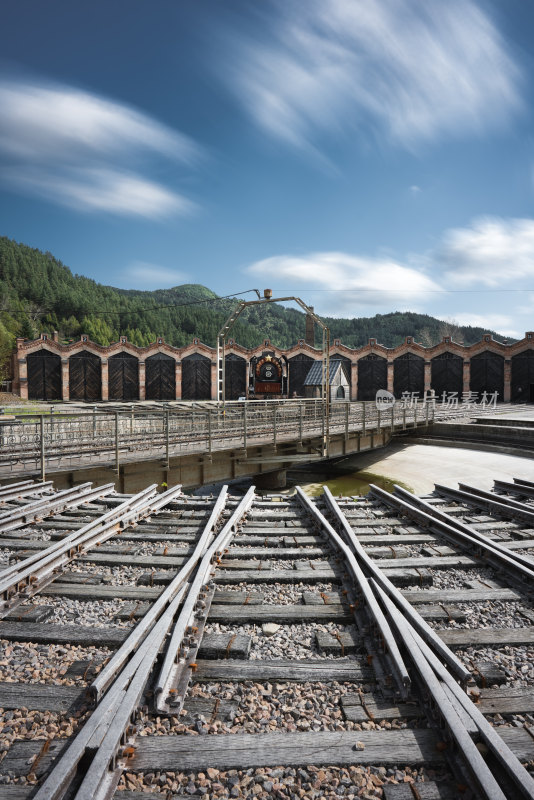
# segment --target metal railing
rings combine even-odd
[[[71,411],[63,405],[60,412],[52,410],[47,413],[16,414],[0,423],[0,477],[10,477],[30,471],[44,479],[47,472],[86,467],[107,466],[119,471],[120,464],[140,460],[162,460],[167,467],[171,458],[193,454],[210,454],[217,451],[269,444],[275,448],[282,443],[297,442],[325,436],[324,403],[319,399],[304,400],[228,402],[224,406],[214,402],[172,405],[164,404],[148,409],[140,405],[108,407],[98,406],[81,411]],[[363,436],[389,429],[393,432],[429,424],[437,420],[461,416],[461,411],[420,401],[404,407],[400,403],[383,411],[373,402],[338,402],[331,403],[329,419],[329,436],[359,434]]]

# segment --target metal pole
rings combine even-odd
[[[93,409],[93,439],[96,438],[96,406],[94,406]]]
[[[167,470],[170,466],[169,457],[169,412],[168,407],[165,411],[165,423],[166,445],[166,464]]]
[[[277,412],[276,404],[273,408],[273,443],[275,448],[276,448],[277,440],[277,416],[276,412]]]
[[[425,408],[426,414],[426,424],[428,427],[429,417],[428,403],[424,405],[427,407]]]
[[[302,401],[299,405],[299,443],[302,443],[303,431],[303,406]]]
[[[417,426],[417,399],[416,401],[414,411],[414,428],[418,427]]]
[[[243,449],[245,449],[246,451],[247,445],[247,405],[245,401],[243,409]]]
[[[45,482],[45,452],[44,429],[44,416],[42,413],[40,416],[40,458],[41,476],[41,480]]]
[[[119,413],[115,410],[115,470],[118,476],[120,471],[119,466]]]
[[[392,404],[391,409],[391,429],[392,433],[393,433],[395,421],[394,423],[394,407]]]
[[[208,451],[211,455],[212,449],[212,423],[211,414],[209,410],[207,411],[208,419]]]
[[[349,414],[350,404],[346,402],[345,411],[345,439],[348,440],[349,430]]]
[[[366,410],[365,401],[362,401],[362,408],[363,412],[362,421],[362,435],[365,435],[366,431]]]

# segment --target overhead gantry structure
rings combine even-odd
[[[224,325],[219,332],[217,338],[217,400],[224,405],[226,400],[225,395],[225,351],[227,338],[233,326],[241,314],[249,307],[280,302],[294,301],[318,324],[322,331],[322,373],[321,398],[323,402],[324,426],[325,434],[323,438],[323,456],[328,455],[330,406],[329,371],[330,329],[300,297],[292,296],[273,298],[271,289],[265,289],[262,298],[258,290],[255,290],[259,299],[250,301],[239,301]]]

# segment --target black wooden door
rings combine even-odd
[[[289,388],[288,389],[289,397],[291,397],[296,393],[297,396],[304,396],[304,382],[314,361],[312,357],[302,354],[300,354],[288,359]]]
[[[533,402],[532,391],[534,388],[534,350],[526,350],[512,357],[511,362],[511,398],[512,402]]]
[[[225,361],[225,396],[227,400],[236,400],[241,396],[246,396],[246,391],[247,377],[246,360],[235,354],[227,354]]]
[[[147,358],[145,362],[146,399],[153,400],[174,400],[176,397],[176,386],[175,359],[163,353],[158,353]]]
[[[470,391],[477,393],[480,399],[484,391],[490,394],[498,391],[498,400],[502,401],[504,392],[504,357],[490,351],[485,351],[472,357],[470,361]]]
[[[47,350],[40,350],[27,356],[28,396],[31,399],[48,400],[62,400],[62,381],[61,360],[60,356]]]
[[[69,396],[71,400],[97,401],[101,399],[101,359],[95,354],[86,351],[82,351],[70,357],[69,362]]]
[[[195,353],[190,356],[185,357],[182,361],[182,398],[189,400],[202,400],[211,399],[211,363],[210,359],[199,354]]]
[[[412,353],[407,353],[394,359],[394,394],[396,398],[400,398],[404,392],[416,393],[423,398],[424,390],[424,359]]]
[[[370,354],[359,359],[358,364],[358,400],[363,401],[374,400],[379,389],[387,390],[387,360],[375,354]]]
[[[444,392],[456,392],[458,397],[461,398],[463,390],[463,359],[454,353],[446,352],[434,357],[431,361],[431,387],[434,391],[437,398],[441,398]]]
[[[119,400],[130,401],[139,399],[139,391],[138,360],[136,357],[125,352],[121,352],[109,358],[108,363],[109,395],[109,400]]]

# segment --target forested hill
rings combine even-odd
[[[93,341],[105,345],[117,340],[121,334],[137,345],[146,346],[160,334],[171,345],[184,346],[195,337],[214,347],[218,331],[236,303],[236,299],[220,299],[210,290],[198,284],[188,284],[164,290],[151,291],[123,290],[103,285],[85,277],[74,274],[50,253],[31,248],[0,236],[0,357],[13,347],[15,337],[35,338],[42,331],[58,330],[62,341],[77,339],[83,332]],[[399,345],[407,334],[427,345],[439,342],[444,334],[452,333],[455,339],[469,344],[480,340],[485,329],[474,327],[456,327],[427,315],[396,312],[367,318],[341,319],[325,318],[333,338],[340,338],[348,346],[362,346],[371,336],[387,346]],[[232,336],[243,346],[255,346],[267,338],[280,347],[288,347],[304,336],[304,314],[296,309],[274,306],[248,309],[232,329]]]

